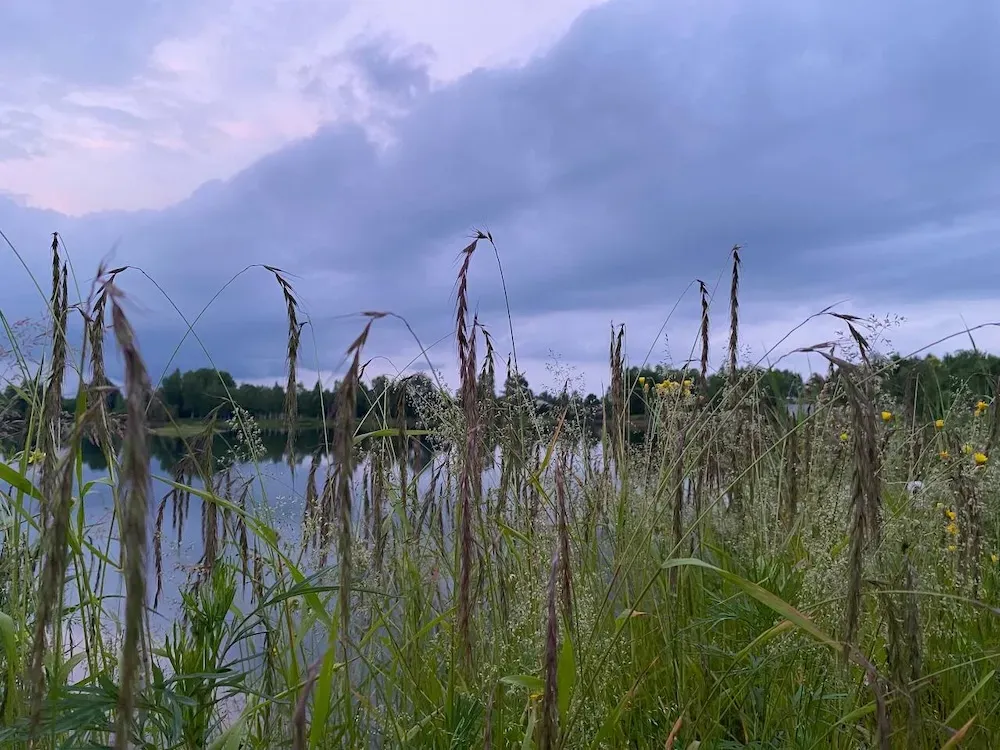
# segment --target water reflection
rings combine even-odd
[[[181,461],[189,457],[193,448],[201,459],[211,457],[214,471],[221,471],[234,463],[234,456],[240,455],[234,443],[235,434],[226,432],[218,432],[212,436],[210,445],[204,437],[189,439],[151,435],[149,445],[152,462],[166,473],[172,473]],[[320,430],[302,430],[297,433],[292,457],[294,465],[299,465],[309,460],[316,452],[325,458],[328,454],[328,437]],[[270,430],[260,432],[261,455],[258,462],[262,464],[288,463],[287,434],[284,430]],[[426,440],[411,436],[406,439],[408,456],[407,463],[412,471],[418,472],[428,465],[434,454],[433,448]],[[106,472],[108,465],[105,453],[95,444],[84,440],[81,453],[84,465],[93,472]],[[392,444],[393,455],[401,455],[404,441],[401,437],[388,438]],[[367,445],[363,442],[360,448],[364,455]]]

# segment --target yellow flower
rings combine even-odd
[[[950,454],[947,450],[944,450],[940,451],[939,456],[942,460],[947,460],[950,458]]]
[[[27,461],[29,465],[40,463],[45,460],[45,453],[41,451],[37,450],[33,450],[29,455]]]
[[[893,416],[890,411],[881,411],[881,418],[884,422],[888,422],[892,420]]]
[[[945,424],[943,419],[939,419],[934,422],[936,430],[937,429],[943,429]]]
[[[946,525],[945,530],[948,534],[953,535],[957,535],[959,530],[957,524],[953,521]]]
[[[945,515],[953,522],[956,518],[956,512],[950,509],[945,510]]]
[[[840,441],[845,443],[849,441],[849,436],[847,432],[842,432],[840,435]]]
[[[973,460],[977,466],[982,466],[986,464],[988,460],[988,458],[984,453],[980,452],[973,453]]]
[[[980,415],[988,409],[988,404],[984,401],[981,400],[976,403],[975,407],[975,411],[976,417]]]
[[[954,552],[958,549],[956,545],[948,545],[946,549],[950,552]]]
[[[938,502],[937,504],[936,502],[935,508],[939,510],[943,509],[944,507],[942,503]]]
[[[692,385],[692,381],[689,379],[684,379],[682,385],[685,387],[689,387]]]
[[[964,454],[968,454],[972,453],[972,448],[971,444],[966,444],[962,446],[962,451]]]
[[[639,376],[638,381],[639,385],[644,386],[647,379],[643,376]]]

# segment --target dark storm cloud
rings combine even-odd
[[[260,161],[233,179],[149,219],[123,221],[122,258],[138,261],[171,290],[182,309],[193,314],[243,264],[269,262],[299,274],[298,289],[315,320],[320,349],[340,350],[359,326],[338,316],[363,309],[390,309],[405,315],[430,339],[448,331],[455,256],[473,227],[487,226],[500,244],[515,315],[528,316],[565,309],[621,309],[654,302],[669,306],[694,277],[715,278],[734,242],[745,243],[746,291],[777,306],[807,300],[821,307],[844,293],[885,301],[992,295],[1000,282],[1000,105],[993,92],[1000,77],[999,6],[978,2],[734,2],[705,3],[618,0],[585,14],[550,52],[519,69],[479,70],[446,87],[428,90],[426,74],[414,60],[368,46],[354,52],[368,87],[409,101],[409,114],[394,120],[391,145],[374,146],[358,126],[333,125]],[[256,273],[241,280],[199,327],[218,364],[253,376],[281,370],[281,301],[266,274]],[[474,301],[495,325],[503,323],[501,294],[493,259],[477,258]],[[163,323],[146,341],[149,348],[163,348],[178,329]],[[403,346],[405,330],[385,325],[384,347]]]

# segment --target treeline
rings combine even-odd
[[[895,355],[875,363],[881,388],[889,396],[910,406],[919,418],[933,418],[949,410],[957,399],[993,396],[1000,380],[1000,357],[970,349],[940,357],[906,358]],[[238,384],[229,372],[205,368],[183,372],[176,370],[163,380],[157,391],[151,421],[231,419],[235,404],[259,420],[281,420],[286,408],[286,389],[280,385]],[[380,418],[416,420],[421,412],[420,403],[431,403],[442,396],[434,382],[420,372],[399,381],[381,376],[359,384],[355,408],[358,419],[374,413]],[[717,398],[731,379],[725,370],[709,375],[705,394],[700,392],[697,369],[657,367],[629,368],[624,375],[625,386],[629,389],[629,412],[634,415],[644,415],[650,394],[660,387],[707,397],[710,402]],[[812,401],[827,382],[817,373],[805,380],[797,371],[770,369],[753,373],[759,399],[776,404]],[[522,375],[504,382],[497,397],[508,398],[515,392],[542,410],[573,406],[578,413],[599,421],[609,396],[566,391],[553,393],[545,390],[535,393]],[[317,383],[312,389],[300,384],[296,393],[297,411],[301,420],[321,422],[333,416],[337,384],[326,390]],[[42,384],[8,385],[0,397],[0,417],[26,417],[32,388],[36,389],[35,403],[41,403]],[[103,390],[107,408],[113,412],[124,412],[124,400],[115,386],[108,382]],[[64,409],[71,413],[76,407],[76,399],[66,399]],[[737,379],[749,374],[743,370]]]
[[[164,379],[156,392],[157,418],[171,420],[203,420],[208,418],[227,419],[232,418],[235,404],[260,421],[280,420],[285,413],[287,401],[285,388],[279,385],[237,384],[231,373],[203,368],[184,372],[176,370]],[[435,392],[435,386],[424,374],[415,374],[400,382],[391,381],[383,376],[358,384],[355,408],[359,420],[374,411],[392,417],[404,416],[412,420],[418,416],[416,402],[418,398]],[[317,383],[310,389],[299,383],[296,395],[296,410],[300,420],[321,422],[333,416],[336,399],[337,383],[327,390]]]

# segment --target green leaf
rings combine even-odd
[[[328,717],[330,712],[333,680],[334,675],[342,665],[335,661],[337,647],[336,629],[330,631],[329,644],[316,682],[309,739],[310,748],[319,748],[326,738]]]
[[[357,444],[368,438],[388,437],[400,435],[404,432],[398,428],[385,428],[355,435],[353,443]],[[408,436],[425,436],[433,434],[432,430],[420,429],[411,430],[407,429],[404,433]]]
[[[997,674],[995,669],[988,672],[980,681],[958,704],[951,712],[945,720],[943,724],[949,725],[961,711],[993,678]]]
[[[0,481],[10,485],[19,491],[32,497],[40,500],[40,493],[26,477],[12,468],[4,462],[0,461]]]
[[[246,733],[247,723],[247,715],[245,714],[239,717],[235,723],[224,732],[209,746],[209,750],[239,750],[242,744]]]
[[[544,689],[544,683],[542,679],[531,675],[511,675],[500,678],[500,682],[510,685],[521,687],[526,689],[532,693],[542,693]]]
[[[678,567],[698,567],[715,573],[724,579],[735,585],[747,594],[783,617],[794,625],[820,642],[836,651],[842,647],[835,639],[828,635],[809,618],[776,595],[760,586],[739,576],[698,559],[685,558],[665,561],[662,567],[665,570]]]
[[[0,637],[7,662],[6,691],[4,698],[4,718],[5,724],[9,725],[13,717],[18,666],[16,640],[16,627],[13,619],[6,613],[0,611]]]
[[[524,737],[521,744],[521,750],[530,750],[534,744],[533,739],[536,721],[536,713],[535,708],[533,705],[529,712],[528,726],[527,726]]]
[[[575,653],[571,637],[567,634],[563,642],[557,665],[557,685],[558,707],[560,722],[560,726],[565,726],[566,720],[576,681],[576,670]]]

